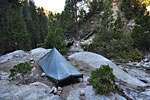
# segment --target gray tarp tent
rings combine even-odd
[[[66,79],[79,77],[83,77],[83,74],[82,74],[75,69],[60,53],[55,49],[57,48],[53,48],[53,49],[37,61],[37,62],[41,67],[46,74],[46,75],[52,79],[57,83]]]

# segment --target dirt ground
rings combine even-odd
[[[66,100],[66,97],[69,95],[70,91],[71,91],[78,88],[85,88],[87,84],[86,76],[87,77],[91,76],[90,75],[91,70],[93,70],[93,68],[87,64],[83,62],[79,61],[76,61],[72,60],[74,61],[69,61],[79,72],[83,74],[83,79],[81,79],[81,81],[77,83],[68,85],[63,87],[63,90],[60,96],[61,96],[63,100]]]
[[[75,61],[69,61],[77,70],[83,74],[83,76],[84,78],[79,81],[77,82],[76,80],[76,83],[72,83],[68,84],[67,85],[62,87],[63,89],[60,95],[61,96],[63,100],[66,100],[67,96],[69,95],[70,91],[78,88],[82,88],[86,87],[86,80],[84,79],[85,77],[89,77],[90,75],[91,70],[93,70],[93,68],[87,64],[83,62]],[[54,85],[52,81],[47,77],[46,76],[44,77],[39,76],[41,75],[41,71],[38,67],[38,71],[36,66],[36,71],[34,72],[37,72],[33,74],[35,75],[29,76],[30,75],[26,76],[25,83],[23,84],[29,84],[35,82],[41,82],[51,87],[55,86]],[[9,61],[2,64],[0,64],[0,74],[3,73],[7,73],[8,75],[10,74],[9,70],[15,65],[19,63],[27,61],[28,62],[29,62],[29,58],[23,58],[21,59],[14,59]],[[9,84],[14,84],[18,85],[23,83],[22,82],[21,83],[20,78],[18,78],[15,80],[10,82]],[[37,64],[33,64],[34,67]]]

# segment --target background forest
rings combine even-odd
[[[92,31],[94,31],[96,35],[92,44],[85,46],[86,50],[98,53],[108,58],[117,60],[122,61],[127,61],[138,60],[142,58],[144,54],[149,52],[150,48],[150,15],[148,10],[147,12],[147,7],[150,6],[150,0],[91,0],[66,0],[66,1],[63,13],[59,13],[48,11],[43,8],[36,7],[32,0],[0,0],[0,55],[16,50],[20,49],[25,50],[29,50],[33,48],[39,47],[41,46],[47,48],[51,48],[56,47],[60,51],[65,54],[67,49],[66,44],[64,40],[72,38],[81,39],[89,33],[89,29],[90,27],[89,22],[90,18],[94,17],[94,16],[98,15],[98,17],[95,17],[98,24],[94,27],[92,27]],[[128,31],[124,28],[128,26],[125,24],[133,19],[135,24],[132,29]],[[113,6],[118,4],[119,10],[116,17],[114,17]],[[80,33],[82,29],[82,34]]]

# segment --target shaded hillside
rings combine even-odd
[[[87,46],[88,50],[94,52],[102,54],[107,57],[111,59],[117,59],[137,60],[141,59],[143,53],[149,52],[150,48],[150,34],[149,36],[150,30],[150,18],[149,13],[146,9],[150,4],[145,0],[112,0],[108,1],[104,0],[75,0],[77,1],[71,0],[66,0],[64,10],[62,13],[55,13],[51,12],[47,13],[43,8],[37,8],[32,0],[17,0],[13,1],[7,0],[0,0],[0,12],[1,10],[0,17],[0,44],[1,42],[0,49],[1,47],[0,54],[4,54],[18,49],[28,50],[32,48],[40,47],[51,48],[55,47],[63,53],[67,53],[67,46],[64,40],[68,39],[77,38],[80,42],[80,40],[90,36],[90,34],[96,34],[93,44]],[[134,55],[137,55],[136,58],[134,59]]]
[[[102,16],[100,16],[101,21],[99,27],[96,31],[96,35],[93,43],[87,46],[89,51],[95,52],[103,55],[108,58],[113,59],[114,59],[117,61],[137,61],[141,59],[143,54],[141,53],[149,52],[149,46],[150,44],[148,40],[150,35],[148,34],[150,31],[148,27],[150,23],[146,20],[150,20],[149,12],[148,12],[143,3],[143,6],[137,1],[133,3],[132,0],[127,0],[129,1],[128,3],[130,4],[127,4],[125,0],[121,0],[123,1],[104,1],[104,7]],[[139,9],[136,12],[137,16],[134,16],[134,13],[135,9]],[[133,13],[127,16],[127,12],[128,13],[130,12],[134,12]],[[128,6],[132,9],[129,9],[124,6],[124,5]],[[128,16],[133,16],[135,17],[128,18]],[[136,7],[134,6],[139,5]],[[132,8],[130,7],[131,5],[132,7]],[[127,11],[126,9],[127,9],[129,10]]]
[[[81,25],[79,29],[79,34],[78,32],[79,35],[78,36],[82,39],[88,35],[90,33],[97,30],[100,26],[100,14],[99,14],[101,12],[99,12],[96,14],[95,14],[92,16]]]

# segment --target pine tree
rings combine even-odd
[[[30,35],[31,44],[32,48],[36,48],[37,46],[37,44],[41,43],[40,38],[40,32],[39,28],[40,30],[39,23],[39,17],[37,12],[36,11],[36,7],[32,1],[27,2],[29,1],[27,0],[28,1],[24,1],[23,4],[23,8],[24,18],[27,25],[27,30]]]
[[[56,26],[54,30],[49,29],[49,30],[48,34],[45,40],[45,46],[43,47],[48,48],[54,48],[54,47],[58,49],[61,53],[65,54],[67,49],[66,48],[66,43],[62,40],[64,39],[63,36],[63,30],[60,28],[56,28]]]
[[[150,27],[149,29],[150,23],[150,19],[149,12],[145,12],[146,10],[145,6],[140,14],[139,12],[139,15],[137,16],[135,21],[137,25],[133,28],[133,32],[131,33],[132,37],[134,40],[134,44],[136,48],[138,48],[143,51],[149,51],[150,49],[150,40],[149,42],[150,38]]]
[[[26,50],[30,48],[30,39],[29,35],[27,31],[26,24],[24,20],[22,10],[22,6],[19,2],[18,0],[11,0],[13,1],[7,0],[1,0],[0,3],[1,6],[0,7],[1,12],[0,15],[1,19],[0,17],[0,41],[1,45],[0,46],[2,49],[1,48],[0,53],[5,53],[18,49],[22,49]]]
[[[15,6],[15,7],[11,9],[11,13],[10,14],[11,18],[9,22],[9,29],[8,29],[11,41],[8,41],[11,43],[9,43],[11,48],[14,50],[19,49],[25,49],[25,50],[30,48],[30,42],[31,44],[30,39],[30,35],[28,34],[26,24],[23,18],[22,9],[23,8],[19,6],[13,5],[11,6]],[[19,8],[17,7],[20,7],[20,10],[16,10]]]
[[[106,35],[104,36],[108,35],[108,37],[112,38],[113,32],[113,28],[114,20],[113,15],[112,17],[113,11],[111,9],[111,2],[113,1],[105,1],[104,3],[105,5],[104,12],[101,18],[101,25],[99,26],[101,26],[99,30],[98,29],[98,33],[95,39],[95,43],[100,43],[98,42],[102,41],[104,40],[100,40],[103,39],[103,35]],[[111,33],[109,35],[105,33]]]
[[[65,5],[64,11],[62,12],[61,17],[61,23],[60,21],[61,25],[61,26],[64,30],[67,35],[74,35],[75,36],[79,29],[79,20],[78,22],[79,17],[78,13],[79,9],[77,5],[78,3],[82,1],[83,0],[66,0]]]
[[[46,16],[43,8],[39,8],[37,9],[39,20],[39,25],[40,39],[43,44],[44,42],[44,40],[46,36],[48,33],[48,21],[47,16]]]

